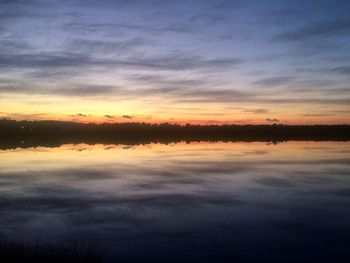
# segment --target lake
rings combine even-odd
[[[348,262],[350,239],[350,142],[332,142],[292,141],[279,143],[255,142],[151,144],[133,146],[123,145],[105,145],[69,144],[56,147],[17,148],[0,151],[0,238],[26,243],[75,244],[97,248],[106,262],[342,262]]]

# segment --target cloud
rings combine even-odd
[[[134,74],[129,76],[128,75],[128,79],[137,83],[152,85],[159,85],[163,87],[165,86],[169,87],[170,86],[175,86],[177,87],[182,86],[191,87],[198,86],[202,86],[210,84],[216,84],[215,82],[205,77],[191,78],[192,79],[186,78],[181,78],[177,75],[175,79],[174,76],[169,77],[165,75],[153,75],[147,74],[149,75],[141,74]]]
[[[92,85],[86,84],[84,85],[72,85],[72,87],[68,88],[55,88],[48,91],[50,93],[69,96],[69,95],[76,96],[94,96],[99,95],[101,96],[110,94],[116,91],[121,88],[116,86],[102,85]]]
[[[238,1],[230,0],[226,1],[223,1],[212,5],[207,7],[206,9],[193,15],[189,20],[192,23],[202,23],[208,26],[231,19],[231,20],[235,18],[235,12],[239,7]]]
[[[3,69],[38,69],[44,72],[49,72],[53,69],[74,69],[77,73],[77,69],[83,72],[88,68],[103,67],[112,71],[116,66],[119,69],[123,68],[128,70],[133,69],[162,70],[180,71],[189,70],[223,70],[240,65],[245,61],[239,58],[218,58],[210,59],[199,56],[191,55],[183,53],[176,53],[161,55],[142,55],[140,56],[132,55],[125,58],[114,58],[110,57],[102,58],[94,58],[89,54],[85,54],[66,52],[50,52],[52,53],[29,54],[11,54],[13,55],[0,54],[0,67]]]
[[[118,36],[122,32],[126,31],[130,32],[131,31],[135,31],[142,34],[156,34],[175,33],[179,33],[194,34],[194,28],[188,25],[156,25],[134,24],[130,24],[117,22],[115,23],[70,23],[65,25],[64,29],[69,31],[72,33],[76,33],[86,35],[93,33],[100,32],[104,32],[107,34],[114,36]]]
[[[13,82],[15,83],[5,83],[5,85],[0,85],[0,92],[5,93],[31,94],[52,94],[66,96],[81,96],[85,97],[94,96],[104,96],[109,95],[118,91],[121,88],[117,86],[102,85],[84,84],[72,84],[68,87],[48,87],[41,85],[36,85],[32,84],[30,86],[24,83],[19,83]]]
[[[64,96],[79,96],[95,98],[102,98],[105,100],[112,100],[137,99],[141,100],[146,98],[167,101],[173,103],[177,102],[198,104],[205,103],[237,103],[244,104],[250,103],[273,104],[297,105],[301,104],[332,105],[349,105],[350,101],[350,97],[344,96],[344,91],[330,89],[324,90],[320,90],[321,96],[306,97],[303,93],[306,91],[302,89],[299,94],[300,96],[296,96],[299,89],[296,89],[295,96],[285,97],[276,97],[270,92],[263,91],[258,93],[253,91],[245,91],[233,89],[207,88],[192,88],[186,85],[177,87],[170,86],[166,88],[135,88],[115,86],[87,84],[82,83],[67,85],[64,87],[37,85],[32,84],[29,87],[26,83],[6,82],[0,85],[0,93],[17,94],[50,94]],[[336,97],[324,96],[328,94],[334,96],[343,95],[340,97]]]
[[[246,112],[257,114],[264,114],[268,113],[268,110],[264,109],[248,109],[243,111]]]
[[[295,69],[295,73],[300,75],[299,79],[295,77],[295,81],[290,82],[295,86],[294,90],[301,90],[304,88],[312,87],[318,89],[314,91],[322,90],[318,88],[327,88],[326,90],[339,90],[343,89],[340,84],[347,84],[347,81],[339,77],[339,75],[344,75],[345,77],[350,75],[350,66],[346,65],[342,66],[334,66],[332,67],[318,66],[307,67],[309,66],[300,67]]]
[[[307,117],[324,117],[331,116],[331,114],[323,113],[313,113],[309,114],[302,114],[302,116]]]
[[[295,78],[292,76],[276,76],[278,77],[273,77],[263,78],[254,82],[254,85],[266,87],[272,87],[284,85],[291,83]]]
[[[26,69],[40,68],[45,69],[50,68],[75,67],[79,67],[94,64],[98,64],[98,62],[92,61],[90,57],[79,54],[74,53],[62,52],[53,52],[49,53],[29,54],[14,54],[8,55],[4,54],[0,54],[0,65],[3,69],[6,68],[28,68]]]
[[[104,114],[104,117],[112,119],[115,118],[114,116],[106,114],[105,116]]]
[[[296,185],[295,183],[290,180],[285,178],[270,177],[264,176],[266,177],[259,178],[255,180],[258,183],[265,186],[274,187],[295,187]]]
[[[114,55],[132,51],[139,47],[142,47],[153,43],[149,40],[143,38],[137,37],[139,38],[135,38],[120,40],[99,40],[93,39],[75,38],[67,40],[67,50],[74,52],[86,54],[112,54]]]
[[[331,72],[343,75],[349,76],[350,74],[350,66],[340,66],[338,67],[337,67],[330,69],[330,73]]]
[[[1,112],[3,113],[0,113],[5,115],[4,117],[12,119],[18,119],[33,120],[37,120],[50,119],[50,114],[48,113],[15,113],[7,113]]]
[[[8,38],[6,39],[0,39],[0,43],[1,49],[0,53],[7,54],[17,53],[22,52],[31,48],[32,48],[31,45],[26,42],[22,40]]]
[[[276,25],[290,25],[290,24],[301,20],[302,14],[296,10],[292,8],[283,8],[276,10],[268,11],[264,14],[263,21],[264,22],[266,21],[272,24]]]
[[[269,122],[279,122],[281,121],[275,118],[266,118],[265,120]]]
[[[78,113],[71,116],[78,117],[87,117],[88,115],[80,113]]]
[[[172,54],[151,56],[129,57],[128,60],[120,61],[116,61],[117,64],[132,67],[143,68],[147,69],[168,70],[173,70],[178,71],[182,70],[209,69],[215,70],[220,69],[225,69],[229,67],[237,66],[243,63],[243,59],[239,58],[219,58],[209,59],[199,56],[182,53],[174,53]]]
[[[127,119],[133,119],[134,117],[135,116],[127,115],[123,115],[122,118]]]
[[[350,32],[350,19],[338,19],[340,20],[327,21],[323,21],[316,23],[309,24],[297,29],[282,33],[276,35],[273,39],[275,41],[284,42],[288,42],[305,41],[310,39],[321,38],[327,38],[337,36],[347,36]]]
[[[350,198],[350,188],[341,188],[343,189],[339,189],[331,191],[330,194],[340,197],[345,198]]]

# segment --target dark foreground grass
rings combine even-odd
[[[0,241],[0,262],[17,263],[74,263],[99,263],[104,262],[102,252],[95,247],[91,246],[72,245],[60,244],[53,244],[31,243],[25,243],[5,240],[7,241]]]

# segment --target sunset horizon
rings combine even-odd
[[[275,2],[211,1],[119,1],[107,0],[100,4],[95,1],[40,1],[2,1],[0,40],[1,44],[0,59],[0,117],[18,120],[56,120],[85,122],[126,122],[228,124],[259,124],[278,123],[294,125],[301,124],[350,124],[349,63],[349,33],[348,4],[327,2],[317,4],[298,1]]]
[[[282,122],[277,119],[264,120],[253,122],[229,121],[222,121],[188,120],[176,120],[172,119],[168,120],[153,120],[145,119],[133,120],[125,119],[122,117],[114,117],[115,120],[109,120],[110,118],[102,116],[100,120],[88,119],[76,119],[64,118],[50,119],[20,118],[14,119],[7,117],[2,117],[0,120],[7,120],[20,122],[24,121],[29,122],[68,122],[82,124],[112,124],[137,124],[141,123],[153,125],[160,125],[165,124],[185,126],[186,125],[193,125],[208,126],[212,125],[219,126],[228,125],[247,126],[266,126],[273,125],[296,126],[349,126],[350,123],[346,122],[336,122],[338,121],[324,123],[320,122]]]

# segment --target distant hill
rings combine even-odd
[[[329,140],[346,141],[350,140],[350,125],[243,125],[180,125],[164,123],[160,124],[137,123],[95,124],[85,124],[72,122],[50,121],[19,121],[2,119],[0,122],[0,147],[5,148],[19,146],[24,147],[41,146],[57,146],[66,143],[104,143],[127,144],[144,144],[154,142],[166,143],[184,141],[276,141],[299,140]]]

